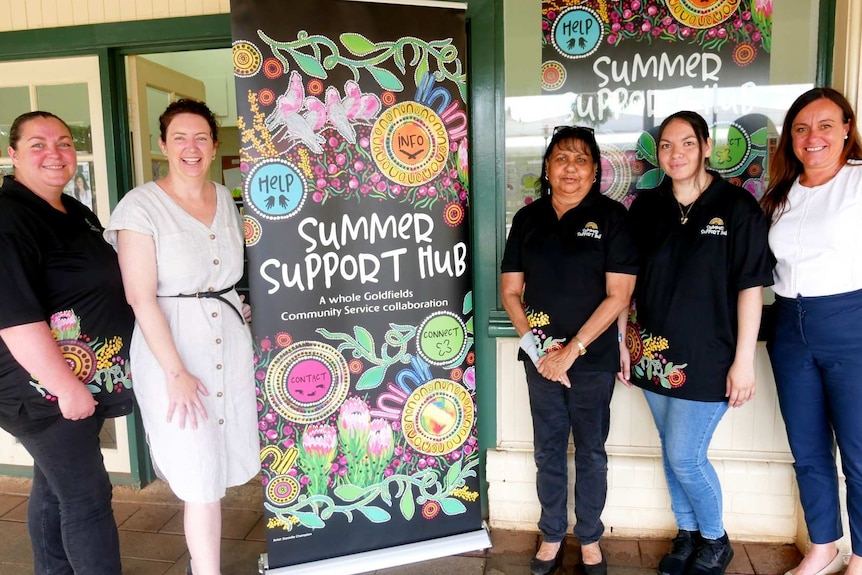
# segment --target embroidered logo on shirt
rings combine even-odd
[[[89,219],[85,219],[85,221],[89,227],[91,231],[93,231],[101,234],[101,229],[90,221]]]
[[[706,226],[700,231],[701,235],[707,235],[726,236],[727,234],[724,223],[722,219],[718,217],[713,217],[709,222],[707,226]]]
[[[602,235],[598,228],[597,224],[593,222],[587,222],[582,230],[577,233],[577,237],[590,237],[596,239],[601,239]]]

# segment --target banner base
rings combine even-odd
[[[259,561],[260,573],[264,575],[351,575],[404,565],[484,549],[491,548],[490,534],[487,525],[483,522],[482,528],[476,531],[393,547],[300,564],[270,569],[266,552],[262,554]]]

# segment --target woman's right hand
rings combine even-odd
[[[175,373],[168,373],[167,382],[169,401],[169,407],[167,415],[167,422],[171,423],[174,413],[178,415],[179,429],[185,429],[186,419],[190,421],[192,429],[197,429],[197,414],[199,413],[203,420],[207,420],[207,414],[199,395],[208,395],[208,391],[200,380],[185,370]]]
[[[66,419],[73,421],[84,419],[93,415],[98,402],[93,397],[91,393],[84,384],[80,383],[76,385],[70,385],[68,391],[58,396],[58,403],[62,416]]]
[[[628,387],[633,386],[630,380],[631,374],[630,370],[631,366],[631,354],[624,340],[621,341],[619,346],[620,358],[620,370],[616,375],[617,379],[622,383]]]

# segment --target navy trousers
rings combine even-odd
[[[610,403],[614,387],[614,374],[609,372],[583,371],[569,371],[571,388],[567,389],[558,382],[552,382],[542,377],[530,361],[525,363],[534,435],[534,456],[537,469],[536,485],[542,512],[538,525],[545,541],[558,542],[564,538],[568,527],[567,507],[568,495],[568,451],[569,435],[573,436],[575,447],[575,515],[577,521],[573,531],[583,546],[600,540],[604,530],[600,517],[605,505],[607,489],[607,457],[605,446],[610,424]]]
[[[854,554],[862,555],[862,330],[862,290],[843,294],[819,297],[776,298],[776,329],[767,346],[776,381],[780,406],[795,462],[794,466],[810,538],[813,543],[822,544],[838,540],[842,535],[834,445],[836,440],[842,455],[842,465],[846,480],[852,547]]]

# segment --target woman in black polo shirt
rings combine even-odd
[[[30,112],[15,119],[10,128],[8,152],[15,168],[15,177],[6,176],[0,190],[0,331],[0,427],[15,436],[35,460],[27,517],[36,573],[75,573],[79,575],[118,575],[121,571],[118,535],[111,507],[112,488],[100,450],[99,435],[104,419],[131,413],[132,398],[128,353],[133,324],[132,312],[126,303],[117,258],[112,248],[102,239],[102,228],[93,211],[62,191],[77,171],[75,146],[68,125],[48,112]]]
[[[606,563],[598,543],[604,528],[600,519],[607,491],[607,457],[604,445],[608,434],[614,375],[620,368],[620,349],[616,319],[627,308],[635,281],[636,255],[622,205],[600,194],[601,168],[599,150],[592,128],[568,127],[557,128],[544,154],[540,184],[542,197],[519,211],[514,217],[501,266],[501,291],[504,306],[521,339],[520,359],[524,361],[533,421],[537,490],[542,510],[538,525],[544,540],[530,567],[534,575],[550,573],[555,567],[567,526],[567,452],[570,432],[575,438],[575,533],[580,540],[587,575],[606,574]]]
[[[712,145],[706,122],[695,112],[681,111],[666,118],[658,131],[659,164],[667,176],[659,187],[639,194],[628,212],[642,259],[626,336],[630,357],[632,382],[643,389],[661,439],[664,468],[673,509],[679,531],[670,553],[659,563],[659,574],[719,575],[724,572],[733,555],[723,524],[721,486],[706,454],[713,432],[729,406],[740,407],[755,394],[754,359],[762,305],[762,287],[772,283],[771,260],[767,245],[767,222],[755,199],[746,190],[730,184],[706,168]]]

